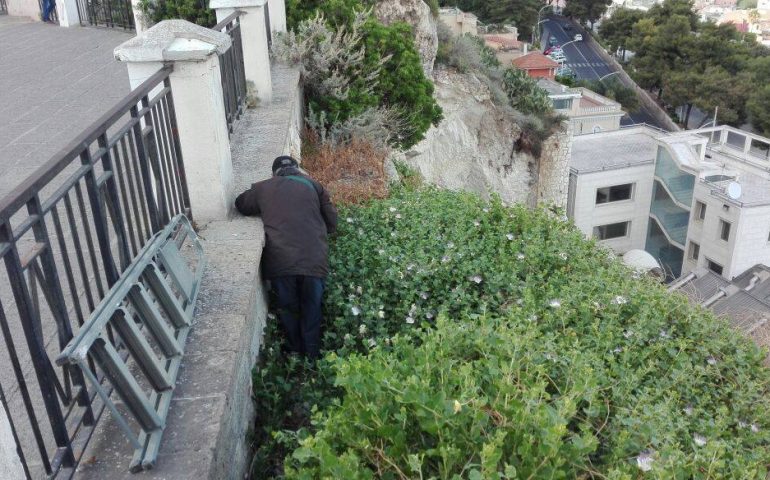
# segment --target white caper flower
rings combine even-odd
[[[397,210],[396,208],[391,206],[390,208],[389,206],[389,211],[392,212],[396,212]]]
[[[423,300],[427,300],[429,296],[428,295],[426,292],[422,292],[421,291],[420,296]]]
[[[649,450],[645,450],[639,454],[636,458],[636,462],[639,469],[645,472],[652,470],[654,461],[654,451]]]
[[[507,233],[509,234],[506,234],[506,238],[510,241],[514,240],[515,236],[511,233]]]
[[[477,220],[478,221],[474,221],[474,226],[478,227],[480,226],[480,222]]]
[[[384,255],[386,253],[384,249],[379,249],[378,252],[379,255]]]
[[[445,246],[449,249],[451,249],[455,247],[455,244],[452,242],[450,242]]]
[[[522,253],[518,253],[516,257],[519,260],[523,260],[527,257]]]
[[[399,213],[398,212],[395,216],[396,219],[401,219],[402,217],[403,216]]]
[[[522,298],[520,298],[516,300],[516,304],[520,306],[523,305],[524,301]]]
[[[360,315],[361,311],[359,307],[355,306],[351,307],[351,309],[354,316],[356,316]]]
[[[378,316],[380,319],[384,319],[385,317],[385,312],[383,310],[379,310],[378,312]]]
[[[536,322],[538,320],[538,316],[534,314],[533,314],[529,316],[528,319],[531,322]]]
[[[561,303],[558,299],[554,299],[549,302],[549,307],[553,308],[557,308],[561,307]]]
[[[617,347],[611,351],[613,352],[611,353],[617,354],[621,353],[623,350],[623,348],[621,347]]]
[[[371,337],[368,341],[368,346],[371,348],[375,347],[377,345],[376,341],[372,338]]]
[[[434,315],[432,312],[426,312],[425,317],[430,320],[431,319],[435,316]]]
[[[625,297],[618,295],[619,296],[615,296],[611,303],[617,305],[622,305],[627,303],[627,299]]]
[[[448,256],[443,256],[441,260],[442,263],[446,263],[450,261],[450,257]]]
[[[364,335],[367,331],[367,326],[364,324],[360,324],[359,327],[359,334]]]
[[[661,330],[659,334],[660,338],[664,339],[668,339],[671,338],[669,332],[666,330]]]
[[[348,333],[347,332],[344,336],[344,340],[346,341],[350,341],[352,338],[352,336]]]
[[[568,259],[568,255],[566,253],[562,252],[558,254],[561,259],[566,261]]]
[[[469,280],[474,282],[474,283],[478,284],[482,283],[483,279],[480,275],[475,275],[470,277],[469,276]]]
[[[753,433],[758,433],[759,431],[759,427],[756,423],[752,423],[750,428]]]
[[[738,423],[739,428],[747,428],[749,426],[745,421],[739,420]]]
[[[414,324],[415,320],[414,319],[410,314],[409,316],[407,316],[405,320],[407,324]]]
[[[707,363],[712,366],[717,364],[717,360],[714,356],[710,356],[708,357],[707,358]]]
[[[696,445],[701,447],[706,445],[707,441],[706,437],[697,433],[693,435],[693,440]]]
[[[357,286],[356,291],[357,294],[361,295],[363,293],[362,288],[361,286]]]
[[[347,223],[353,223],[354,221],[354,219],[350,217],[347,217],[346,219]]]

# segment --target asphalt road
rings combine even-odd
[[[543,35],[541,39],[541,45],[548,45],[548,41],[551,36],[555,37],[559,45],[565,45],[563,49],[566,58],[565,65],[571,68],[576,74],[578,79],[591,80],[597,80],[612,73],[616,70],[604,61],[599,53],[587,42],[580,41],[571,43],[576,33],[580,33],[585,37],[589,34],[566,18],[562,17],[549,17],[542,25]],[[621,125],[631,125],[641,123],[645,123],[665,129],[664,125],[659,124],[652,113],[642,106],[639,110],[623,117],[621,121]],[[571,23],[572,29],[567,31],[564,26]]]

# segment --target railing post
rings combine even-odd
[[[56,5],[58,16],[60,26],[65,27],[80,26],[80,19],[77,4],[77,0],[56,0]]]
[[[208,6],[216,10],[217,20],[221,21],[237,10],[245,13],[240,18],[242,44],[243,46],[244,69],[247,82],[253,84],[256,96],[263,102],[270,102],[272,98],[272,89],[271,70],[269,54],[268,37],[269,33],[266,27],[265,20],[267,0],[211,0]],[[271,10],[271,22],[273,14]]]
[[[219,55],[231,48],[231,41],[228,35],[181,20],[162,21],[142,34],[115,48],[116,59],[127,63],[131,86],[135,88],[165,65],[173,63],[173,70],[169,76],[180,146],[182,153],[191,207],[197,221],[202,222],[227,218],[233,199],[233,176],[228,129],[224,104]]]
[[[27,478],[27,474],[24,469],[24,465],[21,460],[21,450],[18,444],[18,438],[8,416],[6,400],[0,387],[0,478],[17,479]]]
[[[270,23],[272,32],[286,32],[287,28],[286,19],[286,13],[285,0],[268,0],[268,6],[270,19]]]

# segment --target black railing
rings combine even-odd
[[[0,348],[0,399],[9,416],[27,478],[71,478],[105,406],[85,383],[82,371],[73,366],[57,367],[53,362],[154,233],[161,230],[176,213],[190,213],[169,74],[173,67],[169,66],[154,74],[0,202],[0,256],[6,267],[0,271],[0,330],[5,346]],[[102,373],[91,363],[94,376],[101,378]]]
[[[77,0],[77,7],[81,25],[103,26],[114,28],[121,28],[125,30],[135,30],[133,10],[130,0]]]
[[[213,29],[228,34],[232,40],[232,46],[219,57],[224,103],[228,129],[232,134],[235,121],[240,118],[246,105],[247,89],[244,66],[244,60],[242,43],[240,18],[243,12],[235,11],[216,25]]]

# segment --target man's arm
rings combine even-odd
[[[321,212],[326,225],[328,234],[333,234],[336,232],[337,222],[337,211],[331,200],[329,195],[325,188],[321,187],[321,191],[319,196]]]
[[[257,216],[261,214],[261,211],[259,205],[257,192],[258,184],[253,184],[250,189],[242,193],[236,198],[235,205],[236,209],[243,215],[248,216]]]

